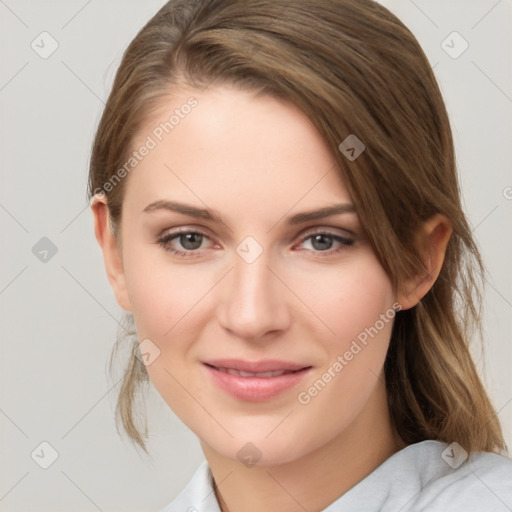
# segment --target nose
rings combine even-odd
[[[267,339],[269,335],[284,331],[290,326],[290,313],[284,286],[276,276],[274,270],[269,270],[269,262],[265,252],[255,261],[249,263],[237,255],[234,255],[234,267],[226,278],[218,305],[217,314],[220,324],[233,335],[251,341],[257,341]]]

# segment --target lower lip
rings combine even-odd
[[[271,399],[296,386],[311,369],[311,367],[274,377],[243,377],[223,372],[205,364],[204,366],[208,371],[217,385],[222,389],[233,396],[244,401],[259,402]]]

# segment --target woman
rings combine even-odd
[[[444,104],[429,63],[414,37],[395,16],[375,2],[356,0],[178,0],[167,3],[136,36],[125,53],[98,129],[92,152],[89,189],[97,239],[102,249],[107,273],[119,305],[133,317],[138,341],[125,375],[117,410],[127,434],[145,450],[144,439],[134,421],[132,408],[138,383],[150,379],[168,405],[197,434],[206,458],[187,487],[164,511],[358,510],[506,510],[512,507],[512,462],[507,457],[498,419],[478,376],[467,346],[472,327],[478,324],[478,285],[483,267],[461,206],[452,138]]]

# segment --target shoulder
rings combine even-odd
[[[456,442],[450,444],[432,440],[428,440],[407,446],[390,457],[358,484],[342,496],[323,512],[338,512],[342,511],[359,512],[377,511],[382,512],[447,512],[490,512],[512,512],[512,460],[507,457],[493,453],[483,452],[473,453],[469,456]]]
[[[475,452],[468,457],[466,452],[456,443],[449,444],[430,441],[428,447],[432,457],[426,459],[430,461],[430,469],[422,471],[425,477],[419,492],[413,500],[411,510],[440,511],[448,510],[459,511],[486,512],[490,510],[494,512],[512,510],[512,459],[495,453],[485,452]]]
[[[449,444],[436,441],[424,441],[406,447],[389,458],[362,481],[327,508],[324,512],[337,512],[341,511],[360,512],[376,511],[385,512],[443,512],[447,511],[460,512],[508,512],[512,511],[512,458],[489,452],[476,452],[469,455],[456,443]],[[176,498],[160,512],[220,512],[214,491],[212,475],[206,460],[196,471],[188,484]]]

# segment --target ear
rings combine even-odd
[[[92,198],[90,203],[93,215],[95,235],[98,242],[102,250],[104,262],[108,279],[113,290],[118,304],[126,311],[131,312],[131,307],[129,297],[127,292],[120,245],[116,236],[112,231],[110,215],[108,209],[106,197],[104,193],[99,193]]]
[[[447,218],[441,214],[437,214],[424,222],[416,238],[416,242],[422,253],[423,260],[427,269],[427,274],[415,276],[407,280],[401,285],[397,300],[402,306],[403,310],[409,309],[415,306],[429,291],[438,277],[442,267],[444,260],[446,249],[453,230]]]

